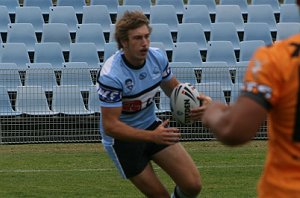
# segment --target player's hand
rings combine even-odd
[[[158,144],[164,144],[171,145],[176,143],[179,142],[180,138],[180,133],[178,128],[172,127],[168,127],[169,121],[169,119],[168,119],[164,121],[163,122],[163,123],[158,126],[153,132],[154,139],[153,141]]]
[[[200,102],[201,105],[198,107],[191,110],[190,115],[191,120],[198,121],[200,121],[201,120],[205,110],[206,110],[207,106],[211,104],[212,100],[211,97],[208,96],[202,93],[200,93],[198,97],[197,97]]]

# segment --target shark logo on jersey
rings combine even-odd
[[[139,79],[142,80],[146,78],[147,77],[147,73],[146,72],[142,72],[139,76]]]
[[[125,81],[125,85],[128,90],[131,91],[132,91],[134,85],[132,79],[126,79]]]

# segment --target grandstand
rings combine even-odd
[[[248,59],[242,58],[242,49],[251,48],[251,53],[258,47],[276,42],[294,33],[300,32],[300,19],[293,17],[298,10],[292,8],[293,2],[270,0],[270,4],[257,5],[248,0],[245,7],[228,0],[213,1],[213,6],[205,5],[208,1],[186,0],[178,5],[161,0],[159,4],[155,0],[132,1],[140,3],[134,5],[128,0],[119,1],[81,0],[45,0],[41,1],[27,0],[0,0],[0,113],[0,144],[21,143],[78,142],[96,142],[101,140],[98,130],[100,110],[97,106],[95,94],[96,75],[104,61],[117,48],[113,36],[113,28],[117,18],[127,9],[135,9],[143,11],[153,25],[156,32],[160,27],[164,27],[163,34],[153,35],[155,46],[165,50],[171,64],[172,69],[179,79],[193,78],[195,85],[209,95],[215,95],[213,86],[222,82],[222,100],[230,105],[232,96],[237,96],[236,87],[240,80],[240,73],[247,64],[252,54],[247,54]],[[211,132],[199,122],[195,123],[191,126],[180,126],[172,119],[168,104],[162,104],[166,95],[157,93],[156,105],[158,115],[163,118],[171,118],[171,125],[180,127],[183,132],[182,140],[209,140],[214,138]],[[255,139],[267,139],[267,127],[264,123]],[[290,32],[281,32],[287,28],[279,28],[292,22],[293,28],[289,28]],[[253,16],[253,11],[259,11],[262,6],[266,7],[262,13],[257,13]],[[183,45],[190,46],[181,52],[176,52]],[[183,52],[189,54],[189,58],[179,57]],[[183,27],[188,27],[188,23],[195,24],[196,29]],[[200,13],[192,6],[206,10]],[[101,16],[97,16],[97,9],[102,9]],[[92,31],[99,31],[95,34],[85,28],[93,28]],[[250,29],[258,25],[263,28]],[[224,33],[224,27],[231,27]],[[259,45],[252,45],[256,40]],[[155,17],[150,13],[156,13]],[[168,12],[163,11],[168,8]],[[254,42],[245,42],[249,40]],[[229,54],[224,56],[225,52]]]

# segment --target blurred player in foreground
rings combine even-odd
[[[174,87],[179,83],[172,73],[169,66],[165,53],[158,49],[149,47],[151,28],[148,20],[142,12],[125,12],[122,18],[116,22],[115,36],[119,50],[105,62],[98,77],[97,83],[101,109],[100,131],[103,145],[110,157],[113,161],[123,177],[129,179],[145,196],[158,198],[163,197],[170,197],[169,193],[165,187],[161,182],[152,167],[151,160],[159,166],[172,178],[176,185],[172,197],[196,197],[199,193],[201,189],[200,175],[196,166],[189,154],[179,142],[180,138],[180,133],[178,129],[173,127],[168,127],[168,120],[164,121],[159,120],[155,113],[155,106],[154,97],[160,87],[169,97]],[[204,107],[202,109],[197,116],[203,113]]]
[[[225,144],[233,146],[243,144],[249,141],[254,137],[262,122],[268,117],[269,128],[268,137],[268,152],[263,173],[258,186],[258,196],[262,198],[268,197],[277,198],[292,198],[300,197],[300,33],[283,40],[275,43],[271,46],[262,47],[257,50],[248,66],[245,76],[243,89],[241,94],[234,105],[228,106],[215,102],[208,106],[202,118],[203,124],[212,129],[218,139]],[[300,0],[296,1],[300,7]]]

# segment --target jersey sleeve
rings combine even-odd
[[[167,81],[171,79],[173,75],[173,72],[172,74],[168,59],[166,55],[167,54],[162,51],[162,50],[157,48],[155,52],[156,52],[156,56],[160,63],[161,68],[162,72],[162,79],[163,81]]]
[[[288,56],[285,56],[285,53],[277,47],[264,47],[257,50],[254,55],[246,71],[244,79],[244,86],[242,94],[250,97],[260,104],[268,110],[277,102],[280,94],[280,89],[282,81],[283,83],[285,73],[284,68],[286,67],[282,67],[282,64],[289,64],[285,61],[289,60]]]

